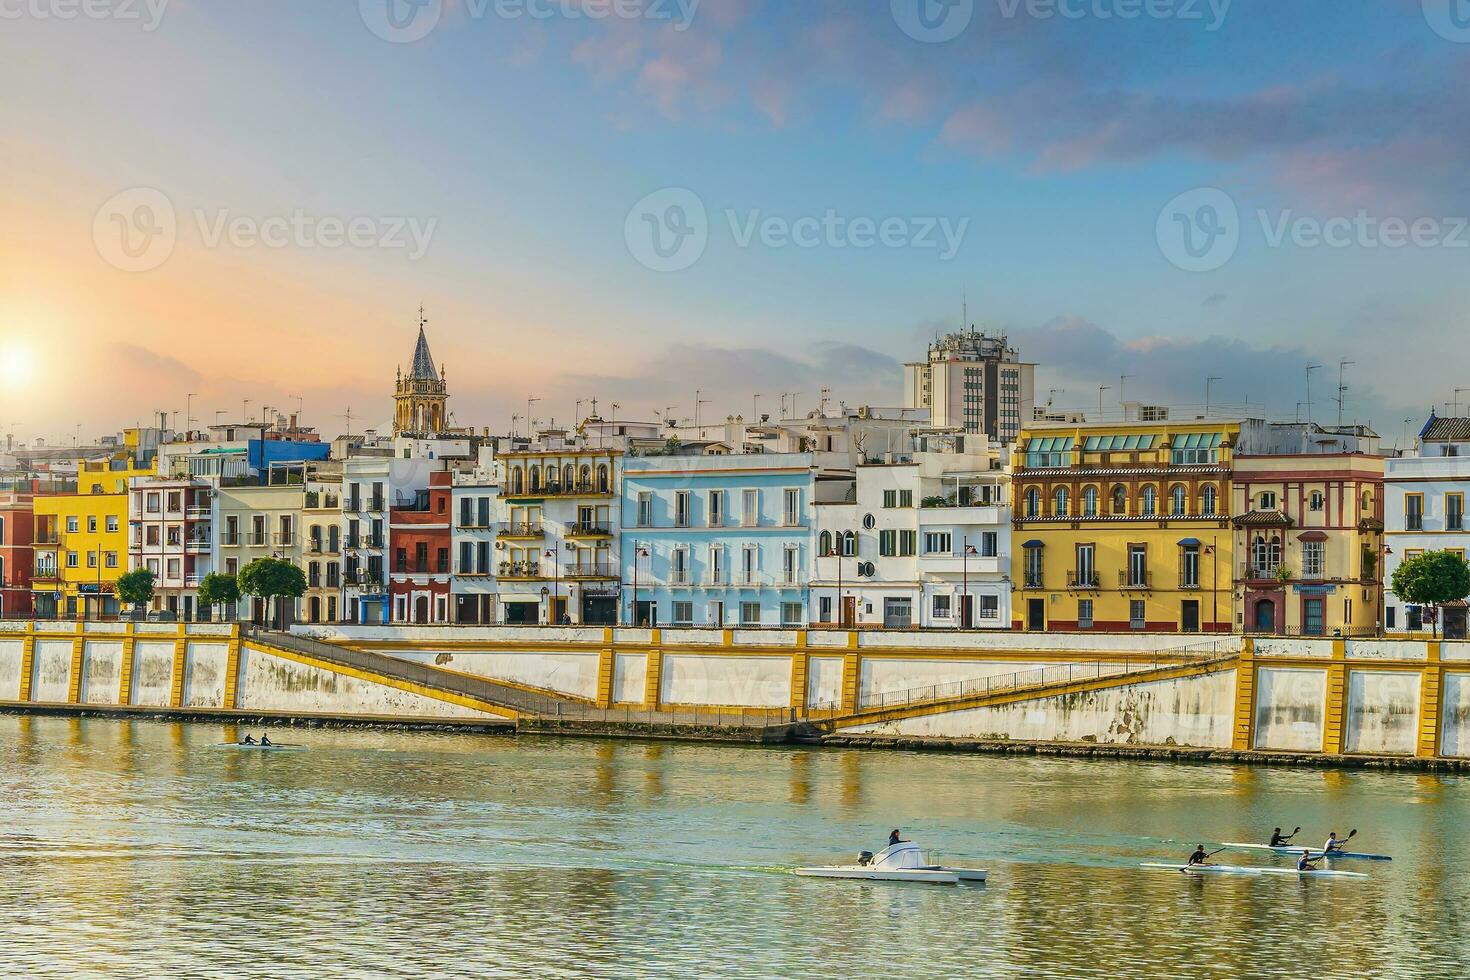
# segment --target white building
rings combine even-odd
[[[953,333],[938,339],[929,346],[925,360],[905,364],[905,406],[927,409],[935,426],[955,428],[971,434],[985,434],[1000,445],[1014,442],[1024,424],[1031,419],[1034,403],[1034,364],[1022,362],[1005,337],[991,337],[971,329],[967,332]]]
[[[451,490],[453,523],[451,532],[454,570],[451,584],[453,622],[465,624],[483,624],[496,622],[496,549],[499,490],[492,453],[487,447],[476,466],[454,471]]]
[[[996,447],[971,440],[970,452],[956,452],[952,437],[949,444],[889,462],[861,464],[844,499],[816,501],[816,544],[811,572],[812,621],[816,625],[1007,629],[1011,621],[1009,488]],[[925,442],[941,442],[942,435],[924,436]]]
[[[389,509],[396,500],[409,499],[428,488],[430,473],[443,467],[443,463],[422,458],[397,459],[380,456],[361,456],[344,459],[341,501],[344,536],[344,586],[347,621],[366,624],[391,622],[387,573],[389,565]]]
[[[1420,434],[1418,455],[1387,459],[1385,477],[1385,518],[1384,581],[1387,588],[1398,565],[1407,558],[1429,551],[1450,551],[1465,556],[1468,541],[1464,502],[1470,487],[1470,418],[1431,418]],[[1420,607],[1406,605],[1390,591],[1385,594],[1384,627],[1389,632],[1429,632],[1434,625],[1426,621]],[[1467,613],[1464,603],[1442,609],[1442,633],[1449,638],[1465,638]]]

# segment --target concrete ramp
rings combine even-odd
[[[1001,679],[991,678],[956,686],[953,692],[938,687],[931,696],[925,696],[925,689],[907,692],[845,711],[833,709],[824,717],[811,717],[810,726],[826,734],[841,730],[971,709],[1009,705],[1027,701],[1105,690],[1152,682],[1178,679],[1234,670],[1239,662],[1238,653],[1219,657],[1159,663],[1143,663],[1133,666],[1108,662],[1072,664],[1035,672],[1036,677],[1028,682],[1024,674]]]

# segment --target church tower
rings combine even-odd
[[[440,371],[435,369],[425,334],[426,320],[421,306],[417,341],[409,373],[405,375],[400,367],[398,374],[395,395],[395,435],[410,435],[421,436],[443,433],[446,428],[447,385]]]

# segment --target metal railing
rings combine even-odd
[[[1152,590],[1152,579],[1151,572],[1143,570],[1120,569],[1118,575],[1119,589],[1138,590]]]
[[[1090,589],[1097,590],[1100,586],[1100,577],[1096,571],[1068,571],[1067,576],[1067,589]],[[1039,581],[1037,585],[1033,586],[1028,583],[1028,587],[1040,588]]]

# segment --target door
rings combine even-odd
[[[884,597],[884,627],[890,629],[909,629],[912,624],[912,602],[910,598],[904,597]]]
[[[1444,639],[1467,639],[1467,608],[1463,606],[1447,606],[1442,608],[1443,628]]]
[[[713,600],[708,603],[708,620],[710,626],[723,626],[725,619],[724,600]]]
[[[1303,634],[1310,636],[1320,636],[1325,634],[1325,600],[1319,597],[1305,599],[1303,605]]]
[[[841,606],[841,627],[849,629],[853,628],[856,621],[856,606],[857,598],[854,596],[843,596]]]
[[[315,623],[320,621],[321,605],[320,598],[316,596],[312,596],[309,601],[308,606],[308,616],[309,622]]]
[[[551,607],[551,623],[558,625],[570,622],[567,614],[568,600],[564,597],[557,597],[552,600]]]
[[[1199,600],[1182,600],[1181,609],[1181,628],[1183,632],[1200,632],[1200,615]]]
[[[582,599],[582,625],[612,625],[616,624],[617,608],[617,602],[616,597],[608,595],[584,595]]]
[[[414,615],[413,622],[421,624],[430,622],[430,610],[429,597],[420,594],[414,601]]]
[[[657,602],[650,600],[641,600],[636,603],[635,616],[635,626],[652,628],[657,626]]]
[[[1027,630],[1036,632],[1045,631],[1045,599],[1029,598],[1027,602]]]
[[[1254,632],[1268,634],[1276,632],[1276,624],[1275,603],[1269,600],[1261,600],[1255,605]]]

